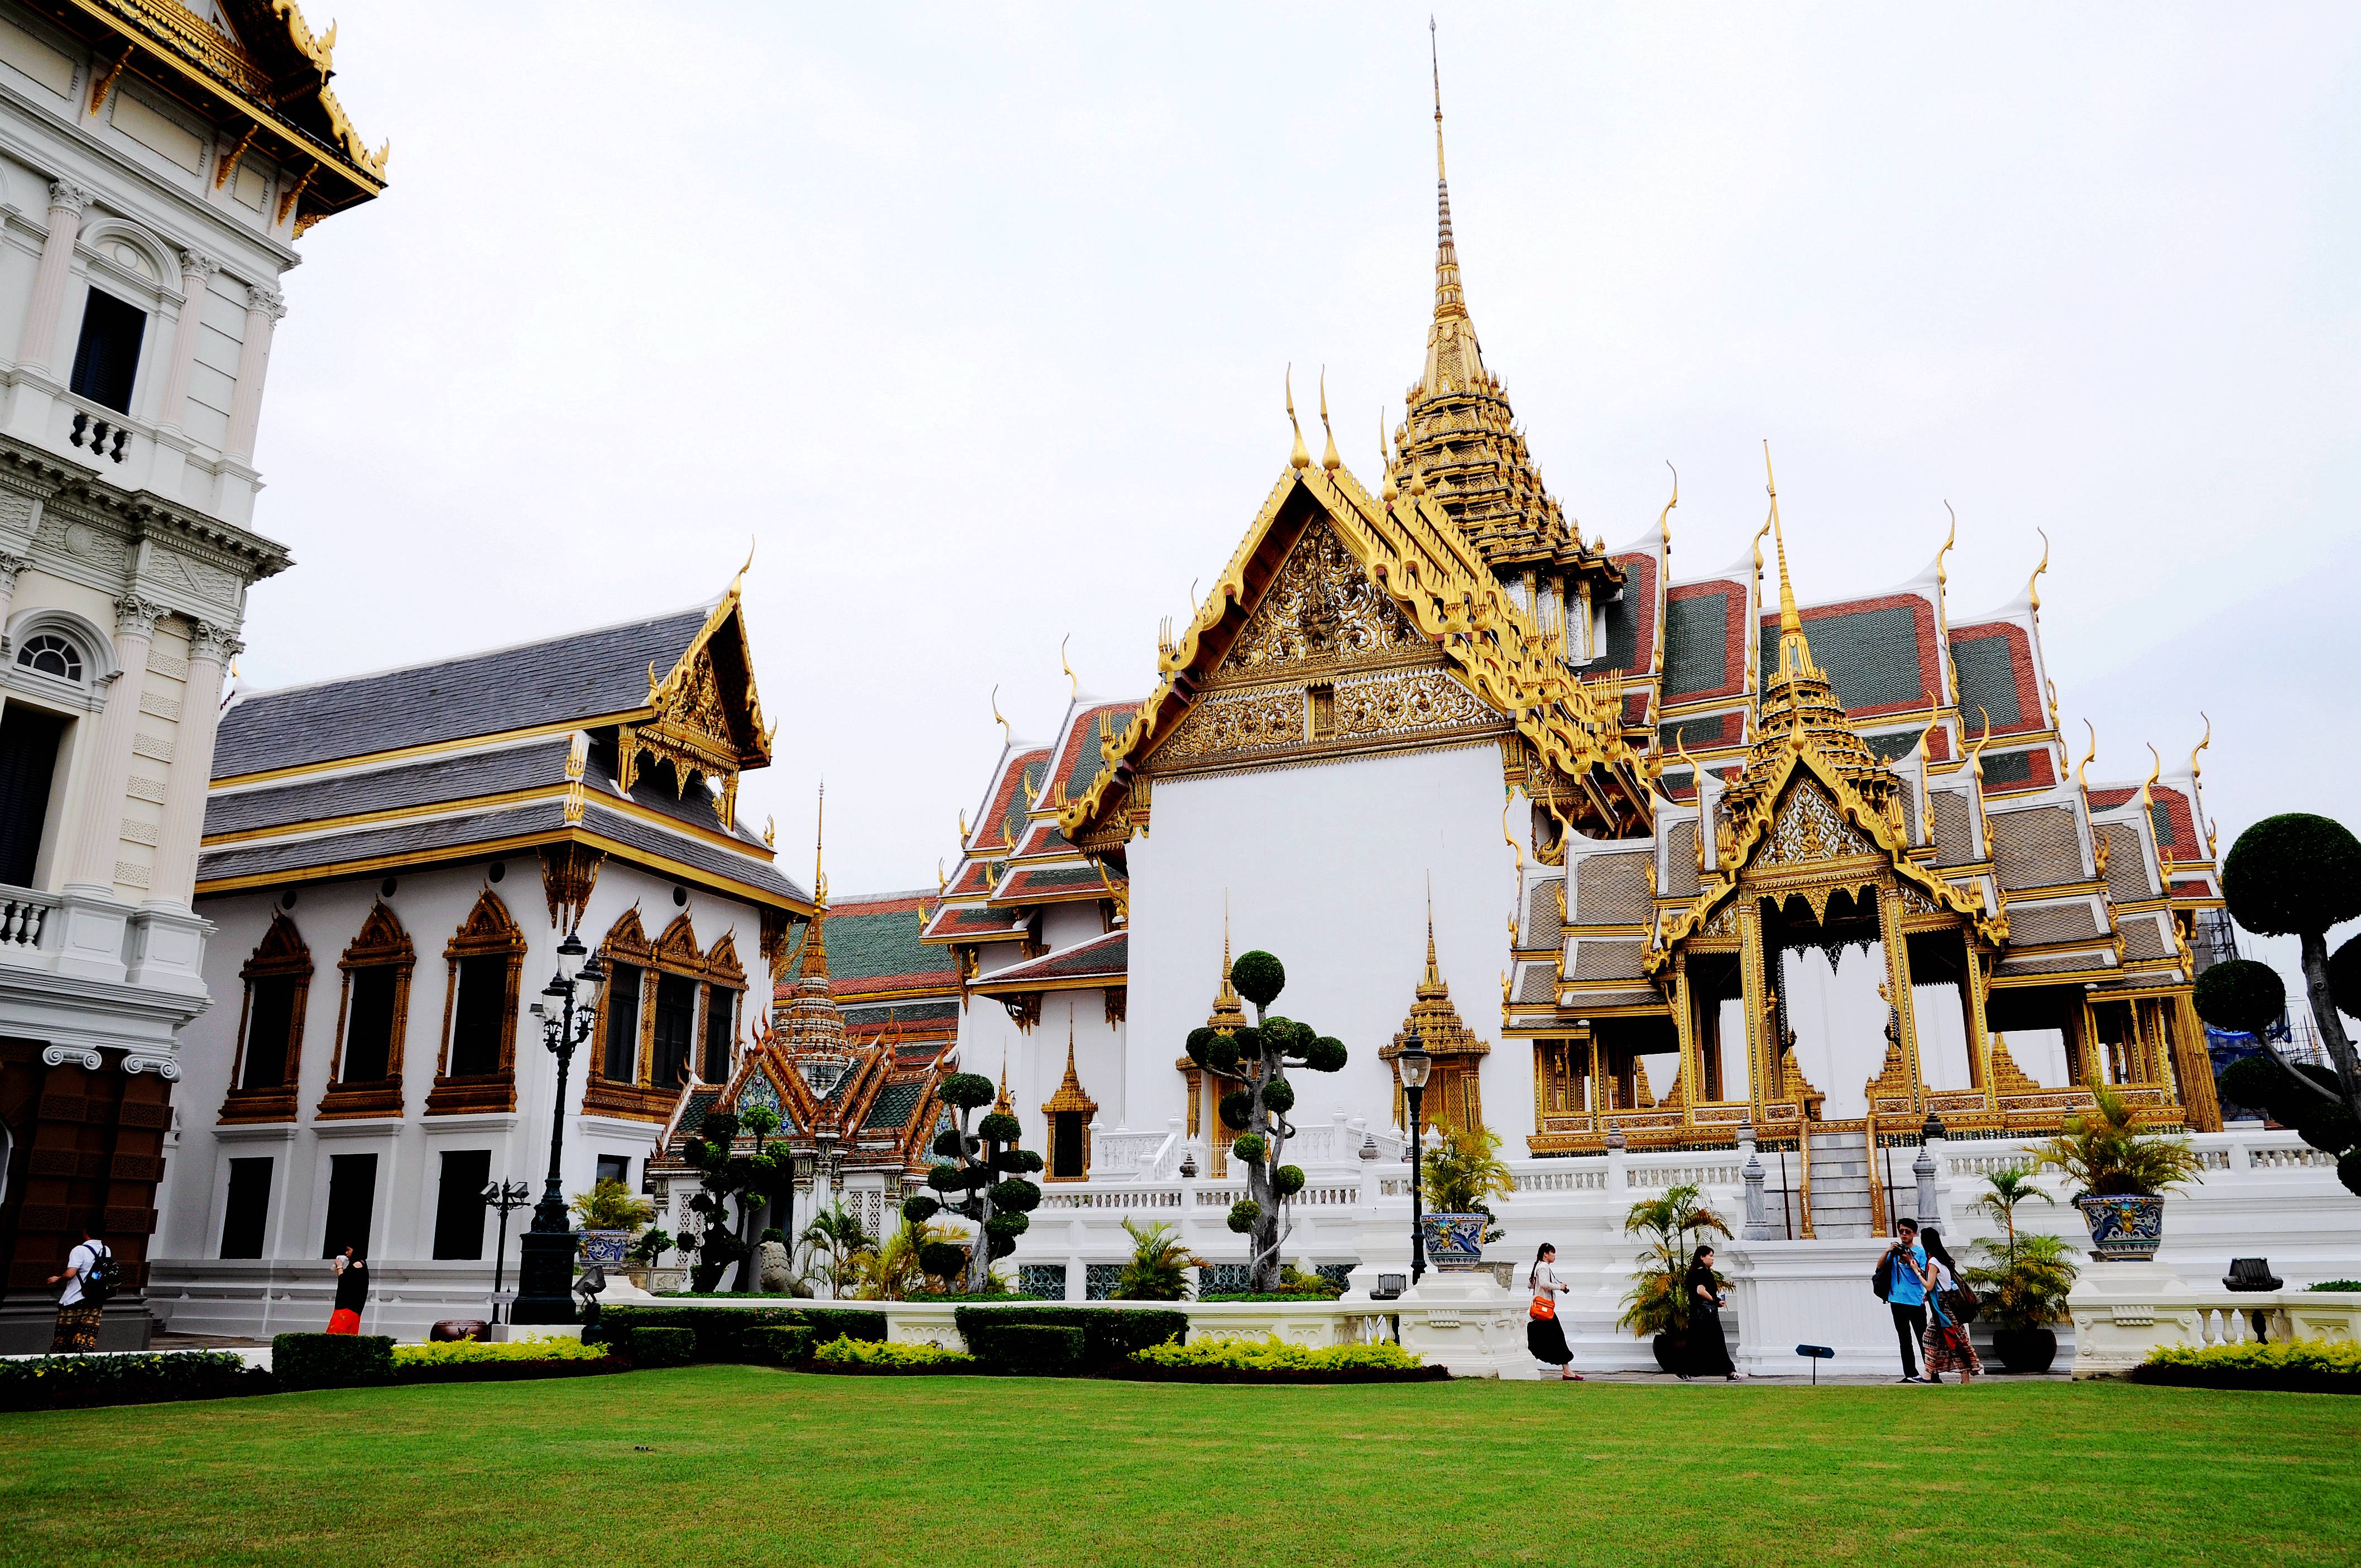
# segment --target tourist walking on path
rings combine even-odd
[[[1982,1370],[1966,1322],[1960,1312],[1959,1296],[1963,1290],[1957,1277],[1956,1266],[1937,1229],[1929,1227],[1922,1233],[1921,1243],[1927,1260],[1921,1281],[1927,1306],[1927,1322],[1923,1338],[1927,1381],[1939,1384],[1943,1372],[1956,1371],[1963,1387]]]
[[[1924,1282],[1926,1254],[1917,1245],[1917,1224],[1905,1218],[1897,1223],[1896,1237],[1879,1265],[1873,1284],[1889,1305],[1896,1331],[1903,1368],[1902,1383],[1920,1381],[1916,1350],[1927,1326]]]
[[[333,1334],[359,1334],[361,1323],[361,1311],[368,1299],[368,1282],[367,1264],[353,1246],[348,1245],[332,1261],[336,1278],[334,1309],[326,1332]]]
[[[1699,1246],[1693,1257],[1684,1283],[1688,1329],[1685,1377],[1719,1376],[1730,1382],[1740,1379],[1728,1353],[1719,1317],[1722,1299],[1712,1266],[1714,1249],[1708,1245]]]
[[[59,1300],[50,1354],[86,1354],[95,1351],[106,1292],[101,1276],[111,1269],[111,1253],[86,1226],[80,1231],[81,1239],[70,1252],[64,1272],[48,1277],[48,1285],[65,1285]],[[108,1265],[108,1270],[101,1270],[102,1260]]]
[[[1529,1312],[1528,1346],[1536,1362],[1559,1367],[1561,1380],[1580,1381],[1585,1377],[1571,1368],[1571,1352],[1557,1313],[1557,1298],[1571,1288],[1555,1276],[1553,1266],[1556,1249],[1553,1245],[1543,1244],[1529,1272],[1528,1284],[1532,1298]]]

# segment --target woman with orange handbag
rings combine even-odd
[[[1584,1376],[1571,1369],[1571,1352],[1557,1315],[1557,1297],[1571,1289],[1556,1277],[1553,1266],[1555,1251],[1554,1245],[1543,1244],[1529,1272],[1528,1283],[1532,1297],[1529,1311],[1528,1345],[1536,1362],[1559,1367],[1561,1380],[1582,1381]]]

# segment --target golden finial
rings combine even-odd
[[[1949,532],[1936,558],[1936,565],[1938,586],[1947,585],[1948,577],[1943,557],[1956,543],[1956,514],[1946,499],[1944,503],[1950,517]]]
[[[2031,609],[2037,615],[2041,605],[2037,591],[2037,578],[2048,570],[2049,558],[2049,544],[2045,531],[2037,529],[2043,540],[2044,551],[2039,563],[2028,580],[2027,594]]]
[[[943,867],[943,860],[939,856],[937,868],[939,894],[939,899],[947,893],[947,879]]]
[[[2077,765],[2074,773],[2074,782],[2078,790],[2087,794],[2086,770],[2091,762],[2095,760],[2096,750],[2095,725],[2086,718],[2086,729],[2089,733],[2089,746],[2085,755]]]
[[[1320,411],[1326,439],[1322,463],[1323,470],[1332,474],[1342,468],[1341,458],[1330,427],[1328,409],[1324,390],[1324,365],[1320,374]]]
[[[1783,637],[1802,632],[1802,624],[1792,588],[1784,545],[1784,532],[1776,502],[1775,479],[1766,437],[1763,443],[1766,469],[1766,489],[1770,499],[1771,527],[1773,534],[1779,569],[1781,598],[1780,625]]]
[[[748,555],[730,585],[727,597],[735,597],[739,594],[743,577],[751,568],[755,553],[756,539],[750,535],[750,547]]]
[[[1502,825],[1504,842],[1510,847],[1515,857],[1515,869],[1521,879],[1523,869],[1521,846],[1510,829],[1509,816],[1514,796],[1504,793]]]
[[[826,880],[824,871],[824,833],[825,784],[823,779],[818,784],[815,830],[815,902],[824,903],[826,898]]]
[[[1286,371],[1285,385],[1286,410],[1293,433],[1293,444],[1290,458],[1290,467],[1300,471],[1309,467],[1311,461],[1310,455],[1302,438],[1292,403],[1291,389],[1291,363]]]
[[[2142,784],[2138,793],[2140,805],[2145,811],[2153,806],[2152,787],[2161,777],[2161,759],[2153,743],[2147,743],[2152,756],[2153,765],[2151,774]]]
[[[1440,989],[1442,983],[1438,966],[1432,897],[1432,871],[1427,873],[1426,905],[1426,928],[1427,941],[1424,980],[1425,987]]]
[[[1671,496],[1665,506],[1660,512],[1659,526],[1661,539],[1666,552],[1669,552],[1670,538],[1669,526],[1669,512],[1677,506],[1677,469],[1666,459],[1666,466],[1673,475],[1673,484]]]
[[[2191,752],[2190,758],[2190,768],[2192,783],[2197,781],[2202,775],[2199,759],[2200,753],[2210,747],[2211,734],[2210,718],[2201,710],[2201,717],[2205,722],[2205,730],[2203,736]]]
[[[1071,632],[1061,639],[1060,649],[1061,671],[1069,676],[1072,700],[1079,701],[1079,681],[1068,660],[1067,646],[1071,640]]]
[[[1005,745],[1014,747],[1013,727],[997,707],[996,696],[997,685],[992,690],[991,703],[994,718],[1002,726],[1004,732]]]
[[[767,847],[775,847],[775,827],[774,817],[766,816],[765,827],[763,832],[763,841]]]
[[[1446,180],[1443,134],[1443,112],[1440,96],[1439,77],[1439,49],[1435,18],[1430,16],[1431,67],[1433,87],[1438,177],[1439,183]]]
[[[1389,457],[1384,408],[1380,407],[1380,466],[1383,472],[1382,499],[1389,508],[1397,500],[1400,493],[1393,464]]]
[[[1970,771],[1978,780],[1982,779],[1981,755],[1989,741],[1992,727],[1988,710],[1980,705],[1978,710],[1982,718],[1982,730],[1975,743],[1969,749],[1968,759]]]

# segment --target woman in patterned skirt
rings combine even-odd
[[[1919,1239],[1927,1257],[1924,1277],[1928,1318],[1922,1342],[1927,1381],[1939,1384],[1944,1371],[1956,1371],[1963,1387],[1983,1370],[1971,1341],[1968,1324],[1960,1319],[1954,1301],[1960,1288],[1955,1265],[1936,1228],[1924,1229]]]

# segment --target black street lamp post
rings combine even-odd
[[[542,994],[557,1007],[537,1001],[531,1009],[542,1024],[544,1045],[557,1059],[558,1069],[548,1170],[544,1193],[528,1231],[521,1238],[520,1289],[510,1317],[513,1323],[568,1323],[577,1321],[571,1288],[577,1245],[562,1192],[561,1168],[567,1088],[573,1054],[589,1036],[595,1019],[595,1003],[577,999],[577,987],[588,986],[594,996],[606,973],[595,953],[584,961],[586,951],[577,930],[570,932],[557,948],[558,967]]]
[[[1411,1031],[1397,1061],[1410,1106],[1411,1232],[1411,1283],[1415,1287],[1424,1273],[1425,1258],[1422,1229],[1422,1101],[1432,1067],[1432,1057],[1424,1048],[1420,1035]]]
[[[483,1201],[500,1212],[499,1238],[496,1253],[496,1274],[493,1299],[494,1321],[499,1321],[500,1298],[504,1288],[505,1242],[511,1212],[522,1207],[530,1194],[527,1183],[511,1180],[489,1183],[482,1193]]]

